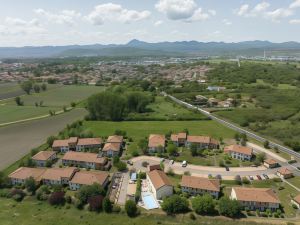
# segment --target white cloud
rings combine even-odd
[[[189,22],[202,21],[216,15],[216,11],[212,9],[211,9],[206,12],[203,11],[202,8],[198,7],[198,6],[194,0],[159,0],[156,4],[155,6],[158,11],[165,14],[169,20],[181,20],[185,22]]]
[[[0,34],[5,35],[29,35],[42,34],[46,33],[46,29],[42,27],[38,20],[37,19],[33,19],[28,21],[18,18],[6,17],[3,24],[0,25]]]
[[[76,19],[81,17],[81,14],[73,10],[62,10],[61,12],[57,13],[52,13],[40,8],[34,10],[35,13],[46,18],[49,22],[53,22],[59,24],[63,24],[74,25]]]
[[[154,25],[155,26],[159,26],[164,23],[162,22],[164,21],[159,20],[155,22]]]
[[[258,13],[263,12],[268,8],[270,7],[270,4],[266,2],[262,2],[262,3],[257,4],[252,11],[254,13]]]
[[[95,25],[101,25],[106,21],[117,21],[123,23],[129,23],[142,20],[147,18],[150,17],[151,13],[150,11],[139,11],[126,9],[121,6],[122,5],[110,3],[106,3],[106,4],[97,5],[94,9],[86,18],[90,22]]]
[[[249,5],[247,4],[245,4],[241,6],[237,12],[237,15],[242,16],[246,15],[247,14],[249,9]]]
[[[299,8],[300,6],[300,0],[296,0],[292,3],[291,3],[289,7],[292,9]]]
[[[223,19],[222,22],[224,24],[228,26],[232,25],[232,22],[227,19]]]
[[[300,24],[300,19],[292,19],[294,20],[290,20],[289,23],[292,24],[296,25]]]
[[[270,19],[275,22],[279,22],[281,18],[282,19],[288,17],[294,14],[293,13],[291,10],[282,8],[278,8],[280,9],[277,9],[273,11],[267,12],[265,15],[266,18]]]

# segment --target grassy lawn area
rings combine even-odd
[[[287,181],[299,188],[300,188],[300,177],[294,177],[287,180]]]
[[[95,213],[84,210],[75,209],[74,206],[66,207],[68,206],[56,207],[51,206],[47,203],[43,202],[39,202],[31,197],[28,197],[22,203],[16,203],[13,199],[0,198],[0,217],[1,225],[13,225],[17,224],[28,225],[36,224],[41,225],[67,225],[74,224],[75,220],[77,225],[91,225],[95,224],[102,225],[114,225],[118,224],[127,225],[139,224],[148,225],[167,224],[194,225],[198,224],[231,225],[233,220],[211,217],[199,217],[195,220],[191,220],[188,215],[167,216],[163,213],[161,211],[157,212],[146,211],[142,210],[142,214],[135,218],[130,218],[123,212],[117,214]],[[244,225],[249,225],[262,224],[264,223],[259,223],[243,221],[239,221],[239,224]]]
[[[208,118],[203,115],[203,114],[191,111],[186,108],[172,102],[168,100],[161,96],[156,96],[155,100],[156,101],[152,103],[147,107],[149,111],[149,112],[137,114],[136,113],[130,114],[128,116],[128,120],[161,120],[204,120]]]
[[[32,118],[49,114],[49,110],[56,111],[62,111],[64,106],[69,107],[71,102],[80,102],[87,98],[91,95],[100,92],[104,90],[104,87],[90,86],[77,86],[71,85],[67,86],[57,85],[48,85],[48,90],[44,92],[21,96],[22,101],[24,102],[24,106],[17,106],[14,99],[7,100],[0,102],[0,123],[12,122],[14,121]],[[35,107],[35,102],[39,103],[42,101],[43,103],[43,107]]]
[[[208,135],[214,138],[219,139],[221,136],[224,140],[228,139],[232,139],[234,136],[234,131],[233,131],[214,121],[208,120],[209,121],[203,120],[205,121],[143,121],[121,122],[94,121],[88,121],[84,122],[84,128],[89,131],[93,132],[97,136],[108,136],[114,133],[116,129],[123,130],[127,132],[127,136],[132,138],[133,142],[129,144],[127,154],[131,154],[133,150],[138,150],[137,144],[139,140],[149,136],[149,134],[165,134],[170,131],[175,132],[179,132],[186,128],[189,130],[190,134],[195,135]]]

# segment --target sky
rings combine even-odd
[[[300,42],[300,0],[194,0],[63,0],[0,0],[0,47],[31,46],[87,44],[123,44],[135,39],[150,42],[173,41],[188,41],[193,40],[206,42],[215,41],[233,42],[257,40],[268,40],[274,42],[296,41]]]

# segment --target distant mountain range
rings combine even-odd
[[[118,45],[114,44],[106,45],[97,44],[91,45],[80,45],[58,46],[48,46],[36,47],[32,46],[20,47],[0,47],[0,58],[35,58],[58,57],[71,57],[94,56],[107,56],[112,57],[135,56],[210,56],[214,55],[225,56],[235,56],[239,55],[250,56],[263,56],[265,50],[268,55],[296,56],[300,57],[300,43],[296,42],[273,43],[268,41],[249,41],[233,43],[217,42],[179,41],[181,42],[167,42],[151,43],[140,41],[135,39],[126,44]]]

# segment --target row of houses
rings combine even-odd
[[[216,140],[210,137],[206,136],[196,136],[188,135],[185,133],[179,133],[177,134],[172,134],[170,138],[173,143],[178,147],[180,146],[191,147],[192,144],[196,145],[198,149],[218,149],[219,147],[219,142]],[[148,151],[151,153],[160,152],[164,150],[166,146],[166,139],[165,135],[157,134],[150,134],[148,140]]]
[[[105,188],[109,181],[109,173],[101,171],[82,171],[77,168],[73,167],[63,168],[51,168],[47,169],[43,168],[36,168],[20,167],[15,171],[8,176],[11,181],[12,185],[24,185],[27,179],[32,178],[35,180],[36,184],[53,185],[68,185],[70,189],[76,191],[81,187],[85,185],[91,185],[95,183],[99,184]]]
[[[123,136],[113,135],[114,136],[109,136],[105,142],[100,138],[86,138],[70,137],[69,139],[59,140],[55,140],[52,145],[53,152],[54,151],[64,153],[71,151],[75,151],[79,152],[86,151],[92,151],[94,150],[99,151],[101,150],[103,156],[109,157],[113,157],[119,155],[121,150],[122,150],[124,142],[124,140]]]
[[[248,208],[251,210],[257,210],[263,211],[267,209],[274,210],[278,209],[280,207],[280,203],[279,199],[276,194],[272,189],[268,188],[255,188],[237,187],[233,187],[231,191],[230,198],[239,201],[240,205]],[[220,195],[221,187],[220,180],[216,179],[212,179],[200,177],[190,176],[183,175],[180,184],[182,192],[186,193],[193,196],[197,195],[201,195],[208,194],[217,199]],[[154,195],[158,199],[162,199],[173,194],[173,187],[171,182],[167,176],[163,171],[159,170],[153,170],[147,173],[147,183],[149,184],[150,190]],[[296,202],[299,197],[294,199]]]

